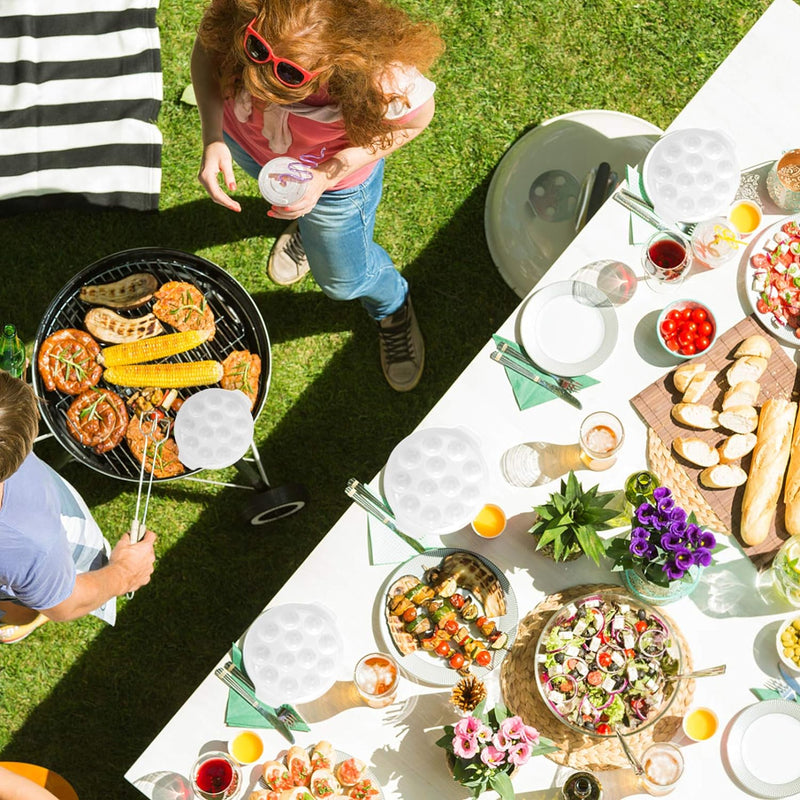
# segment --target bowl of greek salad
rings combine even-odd
[[[578,733],[595,737],[614,736],[617,729],[626,734],[649,727],[662,717],[675,699],[678,683],[669,678],[682,670],[683,658],[679,642],[665,618],[655,609],[621,592],[601,591],[574,600],[554,613],[541,633],[537,643],[537,688],[544,703],[559,720]]]

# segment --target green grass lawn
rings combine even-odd
[[[272,483],[305,482],[313,500],[300,514],[266,527],[251,528],[237,519],[244,492],[181,482],[156,487],[147,522],[159,535],[153,583],[119,605],[119,622],[113,630],[92,619],[41,628],[20,646],[0,648],[0,760],[32,761],[52,767],[73,782],[82,800],[140,797],[121,776],[346,508],[343,486],[350,475],[368,479],[380,469],[394,444],[410,432],[518,303],[493,266],[483,235],[483,203],[494,166],[519,135],[550,117],[577,109],[604,108],[632,113],[666,127],[767,7],[767,0],[475,0],[403,0],[403,6],[438,23],[448,48],[432,74],[437,86],[437,114],[428,132],[389,159],[376,234],[412,284],[415,306],[427,340],[427,369],[421,385],[410,395],[393,394],[381,377],[375,328],[358,305],[329,302],[310,280],[290,289],[274,286],[265,278],[264,261],[281,224],[267,218],[255,181],[239,174],[240,216],[211,203],[195,179],[201,151],[197,110],[179,101],[189,79],[189,55],[202,3],[188,0],[164,0],[159,11],[164,75],[164,100],[158,122],[164,138],[160,213],[63,211],[4,219],[0,225],[0,263],[4,280],[0,305],[0,320],[14,321],[29,343],[49,302],[69,277],[104,255],[131,247],[156,246],[194,252],[224,267],[250,291],[266,321],[272,343],[273,371],[270,393],[256,428],[257,441]],[[72,462],[62,472],[81,492],[112,541],[130,525],[136,490]],[[56,460],[61,449],[51,440],[40,448],[45,459]],[[230,470],[203,477],[234,477]]]

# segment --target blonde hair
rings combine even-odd
[[[0,370],[0,482],[7,480],[16,472],[33,449],[33,444],[38,432],[39,415],[34,392],[24,381],[15,378]]]
[[[201,21],[198,33],[199,40],[212,58],[224,94],[229,97],[244,87],[255,99],[268,103],[285,104],[299,102],[323,88],[340,109],[351,145],[389,147],[392,142],[392,125],[384,119],[390,103],[395,100],[408,102],[406,97],[385,93],[381,85],[392,65],[414,66],[425,72],[443,50],[443,43],[433,25],[414,21],[402,10],[379,0],[212,0]],[[254,28],[261,33],[275,53],[319,74],[301,87],[288,88],[276,80],[272,66],[255,64],[246,55],[243,42],[246,27],[255,18]]]

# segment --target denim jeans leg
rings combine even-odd
[[[247,151],[226,133],[223,132],[223,138],[228,147],[235,162],[249,175],[257,180],[261,167]]]
[[[299,219],[300,231],[312,274],[327,296],[339,300],[358,299],[373,319],[379,320],[395,312],[403,305],[408,290],[407,283],[395,267],[388,253],[373,240],[376,211],[381,198],[384,163],[382,159],[367,179],[360,185],[347,189],[325,192],[311,212]]]

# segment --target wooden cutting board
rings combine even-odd
[[[715,446],[725,438],[728,432],[722,429],[700,431],[681,425],[673,420],[670,413],[673,405],[681,401],[681,393],[673,386],[671,370],[631,399],[631,403],[669,451],[674,462],[671,474],[690,483],[697,488],[710,509],[739,541],[747,555],[759,567],[768,563],[788,536],[784,526],[784,508],[782,492],[769,536],[759,545],[747,546],[742,542],[739,527],[744,486],[728,489],[708,489],[699,484],[700,469],[678,456],[672,448],[672,441],[678,436],[696,436]],[[733,362],[733,353],[744,338],[757,333],[767,336],[774,348],[766,370],[759,380],[761,391],[756,406],[760,407],[767,398],[781,396],[795,401],[798,396],[798,380],[797,367],[786,354],[779,341],[768,334],[753,316],[744,319],[720,335],[709,350],[695,359],[706,363],[706,369],[719,370],[714,382],[699,402],[710,405],[717,411],[721,410],[722,396],[728,386],[725,375],[727,369]],[[742,458],[741,466],[749,472],[751,455]]]

